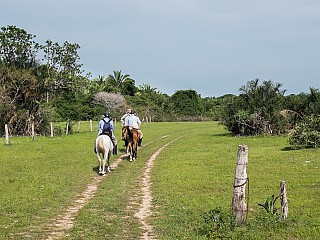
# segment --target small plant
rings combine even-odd
[[[209,237],[219,238],[222,239],[227,235],[229,231],[232,227],[232,225],[230,225],[231,221],[228,221],[228,218],[224,217],[221,211],[219,210],[213,209],[215,210],[211,210],[208,212],[203,213],[202,216],[206,224],[206,226],[204,230],[205,234]]]
[[[280,197],[279,196],[275,197],[274,194],[273,195],[267,198],[264,204],[257,204],[260,206],[264,208],[267,212],[268,213],[273,214],[273,215],[277,214],[277,207],[276,209],[275,204],[276,200]]]

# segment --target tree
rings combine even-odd
[[[113,93],[101,92],[94,94],[94,98],[97,103],[104,106],[108,112],[112,112],[114,114],[122,112],[122,110],[126,107],[126,103],[125,99],[122,95]]]
[[[250,81],[239,89],[240,93],[239,97],[235,99],[232,105],[228,104],[225,109],[222,121],[234,134],[251,135],[267,133],[271,134],[280,133],[283,129],[284,122],[280,112],[283,108],[284,104],[284,96],[285,90],[281,90],[282,84],[278,83],[273,83],[271,80],[267,81],[263,81],[261,85],[259,83],[259,79],[255,79]]]
[[[135,80],[128,78],[126,80],[125,78],[123,85],[121,93],[125,95],[133,96],[135,95],[137,91],[137,87],[135,85]]]
[[[171,100],[173,104],[176,114],[180,116],[190,116],[197,117],[202,114],[200,113],[202,112],[201,97],[195,90],[180,90],[176,92],[171,96]]]
[[[28,34],[25,30],[12,26],[1,28],[0,35],[0,100],[0,112],[2,121],[1,124],[8,123],[12,134],[22,135],[30,133],[32,124],[35,124],[35,131],[39,133],[45,133],[47,124],[48,117],[47,110],[51,111],[53,105],[49,105],[47,96],[49,92],[59,91],[60,94],[68,93],[68,96],[74,96],[73,100],[77,98],[77,94],[84,93],[87,86],[87,79],[81,76],[81,64],[79,64],[79,57],[77,52],[80,47],[79,45],[66,42],[61,46],[57,43],[53,44],[49,39],[44,47],[32,40],[36,35]],[[36,58],[39,50],[43,50],[44,55],[44,59],[40,60]]]
[[[320,112],[320,94],[319,90],[314,88],[310,88],[310,94],[308,96],[307,100],[308,106],[307,110],[308,115],[318,115]]]
[[[43,81],[35,76],[31,70],[24,69],[23,71],[15,68],[9,68],[2,65],[0,68],[0,97],[2,101],[0,104],[1,124],[8,123],[13,134],[21,135],[30,133],[32,124],[35,124],[35,130],[43,129],[43,127],[46,122],[46,118],[45,113],[41,107],[40,103],[43,97],[44,89]]]
[[[36,65],[36,54],[39,47],[33,40],[36,36],[28,33],[24,30],[16,27],[17,26],[10,25],[12,26],[2,27],[0,33],[0,61],[7,66],[21,68],[27,68],[32,67]]]
[[[64,89],[76,86],[76,82],[74,76],[80,76],[83,72],[81,69],[82,65],[83,64],[79,63],[80,59],[78,52],[80,45],[76,43],[70,43],[66,40],[62,46],[58,42],[54,43],[50,40],[47,40],[45,45],[41,45],[41,49],[43,50],[44,54],[44,61],[47,68],[48,75],[47,82],[51,90],[57,90]]]
[[[132,78],[131,79],[129,74],[122,75],[121,70],[119,71],[113,71],[113,75],[111,74],[109,74],[107,78],[108,84],[109,85],[113,87],[115,92],[121,93],[123,88],[123,86],[126,80],[130,80],[130,79],[134,81]]]

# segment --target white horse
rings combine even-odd
[[[99,164],[99,174],[104,175],[106,174],[106,162],[108,162],[107,167],[107,172],[110,172],[110,159],[111,153],[113,149],[113,144],[109,136],[105,135],[101,135],[96,138],[96,146],[95,144],[96,149],[96,153],[98,158]],[[100,154],[102,154],[102,158],[101,160]]]

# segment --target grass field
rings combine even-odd
[[[160,154],[156,159],[151,173],[152,188],[152,214],[149,220],[155,230],[155,239],[206,239],[210,238],[231,239],[320,239],[320,149],[288,150],[287,137],[230,137],[222,126],[215,122],[207,122],[193,123],[144,123],[143,127],[145,147],[139,148],[138,159],[134,163],[124,160],[98,184],[98,191],[88,204],[79,211],[72,226],[61,239],[139,239],[143,232],[139,222],[134,215],[141,205],[141,178],[146,162],[152,154],[167,143],[173,140]],[[52,230],[51,221],[63,212],[97,175],[97,162],[93,149],[93,142],[96,136],[96,130],[90,132],[88,123],[82,123],[81,131],[72,135],[57,137],[36,137],[34,142],[30,137],[20,137],[10,138],[10,145],[0,144],[0,179],[1,183],[0,194],[0,239],[46,239]],[[238,145],[248,144],[249,152],[247,171],[249,179],[249,212],[246,223],[241,227],[233,227],[230,221],[233,185]],[[266,214],[257,204],[262,203],[272,194],[279,195],[279,185],[281,180],[286,180],[289,205],[289,215],[287,219],[280,222]],[[221,211],[224,223],[209,234],[209,226],[204,221],[202,214],[214,209]],[[119,154],[124,154],[118,126],[116,133],[120,148]],[[111,163],[117,158],[112,156]],[[280,207],[279,199],[276,204]]]

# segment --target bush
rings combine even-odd
[[[307,117],[301,122],[296,125],[290,135],[288,140],[289,144],[295,146],[293,147],[310,148],[318,148],[320,145],[320,117],[319,115],[317,116],[313,116]]]

